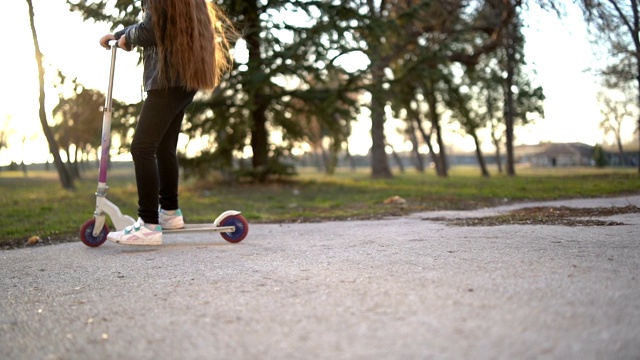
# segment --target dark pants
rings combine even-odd
[[[193,100],[196,91],[188,91],[182,88],[170,88],[158,90],[149,90],[143,105],[131,146],[131,152],[134,163],[139,202],[138,215],[145,223],[158,224],[158,209],[159,205],[166,210],[173,210],[178,209],[178,191],[179,171],[176,152],[177,144],[185,109]]]

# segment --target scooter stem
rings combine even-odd
[[[117,47],[117,45],[112,45],[111,48],[112,53],[109,80],[107,94],[105,102],[103,120],[101,144],[102,149],[101,150],[100,164],[99,181],[101,183],[106,183],[107,177],[107,170],[109,161],[109,157],[111,138],[111,129],[112,113],[113,109],[112,105],[113,103],[112,99],[113,85]]]

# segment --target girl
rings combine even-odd
[[[109,40],[117,40],[120,48],[130,51],[135,46],[143,46],[144,77],[144,88],[147,93],[131,145],[131,152],[134,163],[138,195],[138,221],[121,231],[108,233],[108,239],[120,244],[143,245],[158,245],[162,243],[162,229],[176,229],[184,226],[183,217],[178,205],[178,188],[179,172],[176,149],[185,109],[192,102],[197,90],[210,90],[219,84],[222,73],[230,68],[229,44],[220,24],[227,21],[214,4],[205,0],[147,0],[143,5],[144,16],[142,22],[128,27],[113,34],[107,34],[100,39],[100,44],[109,50]]]

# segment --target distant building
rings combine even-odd
[[[594,151],[594,146],[581,143],[542,143],[535,145],[521,145],[514,148],[516,163],[523,164],[528,164],[535,167],[577,166],[590,166],[594,165],[593,155]]]
[[[608,145],[610,146],[604,146],[605,156],[607,160],[607,164],[613,166],[628,166],[637,167],[639,155],[638,150],[638,144],[634,142],[635,143],[624,144],[623,149],[623,153],[621,154],[617,146]]]

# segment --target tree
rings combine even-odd
[[[509,23],[504,40],[503,48],[506,54],[504,64],[506,76],[503,83],[504,93],[504,110],[506,145],[506,153],[507,157],[506,170],[507,175],[511,176],[515,175],[515,159],[513,146],[514,138],[514,133],[515,111],[513,86],[516,69],[517,55],[517,51],[521,46],[520,25],[515,16],[511,16],[512,21]],[[512,9],[515,10],[515,6],[509,4]]]
[[[608,58],[609,64],[603,69],[601,74],[608,83],[611,88],[624,86],[631,83],[635,84],[636,101],[636,109],[640,109],[640,4],[638,0],[579,0],[585,18],[590,27],[593,37],[592,41],[596,44],[603,44],[608,47],[609,54]],[[638,172],[640,172],[640,132],[638,132],[638,143],[639,147],[638,156]],[[640,128],[640,111],[637,111],[637,127]]]
[[[456,118],[462,129],[465,133],[472,137],[475,147],[476,157],[480,166],[482,176],[489,177],[489,173],[486,164],[481,148],[481,142],[478,134],[478,130],[486,126],[485,117],[482,116],[480,107],[474,99],[478,94],[473,93],[478,91],[477,83],[481,82],[476,75],[475,67],[470,67],[465,70],[465,76],[461,78],[462,84],[451,84],[446,101],[453,114]]]
[[[411,142],[412,146],[412,151],[415,157],[415,164],[416,168],[419,172],[424,173],[425,167],[424,159],[420,151],[420,147],[416,129],[415,125],[413,120],[408,120],[405,113],[404,117],[407,127],[405,130],[405,138]]]
[[[500,51],[495,51],[482,56],[478,65],[466,66],[463,71],[462,75],[456,78],[453,83],[448,83],[448,90],[445,96],[445,101],[455,116],[463,131],[473,138],[476,148],[476,154],[483,176],[489,176],[484,157],[480,148],[481,140],[478,134],[478,130],[488,128],[491,132],[491,138],[496,148],[496,157],[500,157],[501,136],[498,131],[504,121],[501,113],[504,103],[503,71],[499,60],[505,55]],[[514,112],[513,116],[514,126],[527,124],[533,121],[534,117],[544,116],[543,102],[544,95],[541,87],[533,87],[526,73],[519,69],[525,64],[523,55],[519,60],[512,80],[512,97]]]
[[[623,149],[623,124],[625,120],[633,117],[633,103],[627,97],[623,95],[623,98],[614,99],[612,95],[601,91],[598,95],[598,99],[601,106],[602,119],[600,123],[601,129],[607,134],[613,135],[615,143],[618,149],[621,165],[626,165],[626,161]]]
[[[505,75],[503,83],[504,99],[504,109],[503,107],[505,130],[505,140],[507,160],[506,168],[508,176],[515,176],[514,133],[514,128],[518,119],[518,113],[523,113],[518,108],[517,100],[521,97],[516,93],[518,86],[516,83],[524,61],[524,37],[521,32],[522,28],[522,24],[521,13],[529,7],[533,5],[538,5],[541,9],[555,12],[559,16],[561,15],[560,6],[561,2],[552,0],[501,0],[503,4],[503,8],[508,19],[502,40],[501,50],[505,53],[501,62]],[[542,95],[542,89],[539,87],[538,93]],[[544,100],[543,96],[540,100]]]
[[[477,115],[480,121],[484,126],[489,128],[491,141],[495,148],[495,156],[499,174],[503,172],[501,149],[503,145],[505,134],[505,125],[503,108],[504,106],[503,84],[504,80],[499,60],[500,52],[499,51],[483,58],[477,69],[470,73],[475,79],[475,86],[477,106]]]
[[[311,147],[314,154],[321,157],[325,173],[334,175],[338,162],[338,156],[351,132],[349,119],[355,117],[354,108],[351,104],[357,102],[357,95],[347,96],[350,101],[348,104],[343,101],[321,96],[316,100],[308,97],[305,102],[297,98],[292,99],[288,105],[291,110],[290,114],[291,120],[297,123],[303,134],[303,138]],[[313,86],[317,91],[330,91],[339,86],[340,80],[336,79],[336,84],[324,89],[323,84]],[[325,143],[329,144],[325,150]],[[308,81],[311,85],[315,82]]]
[[[437,79],[424,75],[437,71],[438,66],[448,61],[473,61],[480,52],[487,51],[494,46],[482,41],[478,45],[467,42],[456,50],[448,46],[456,41],[447,42],[468,30],[457,27],[466,10],[474,6],[461,1],[438,0],[432,1],[418,0],[384,1],[361,0],[342,2],[336,6],[335,17],[337,26],[342,27],[344,33],[353,35],[352,51],[358,51],[365,54],[370,62],[362,74],[365,81],[363,88],[370,94],[371,130],[372,142],[371,157],[372,177],[391,177],[386,151],[384,128],[386,108],[391,105],[397,113],[404,107],[407,115],[413,113],[407,110],[419,95],[430,104],[428,118],[439,148],[438,153],[430,152],[435,160],[439,175],[446,173],[445,149],[439,123],[440,119],[437,107],[438,99],[434,92],[437,87]],[[406,96],[406,88],[414,89],[416,97]],[[425,131],[421,131],[425,138],[432,138]],[[487,31],[486,27],[481,30],[477,28],[471,31]]]
[[[85,88],[74,79],[71,84],[73,88],[73,96],[69,98],[60,97],[59,103],[53,110],[54,117],[58,120],[53,130],[57,142],[63,148],[67,155],[68,163],[74,177],[80,178],[79,158],[84,158],[87,152],[96,151],[101,144],[102,114],[100,110],[105,103],[105,95],[99,91]],[[65,79],[60,73],[61,85],[64,85]]]
[[[243,32],[238,48],[247,52],[247,58],[235,63],[235,67],[223,80],[218,89],[209,94],[200,93],[189,110],[183,131],[191,137],[208,137],[212,146],[201,150],[200,159],[182,164],[202,168],[192,170],[197,173],[205,173],[214,167],[230,172],[239,163],[233,159],[246,153],[246,146],[251,148],[251,169],[239,169],[240,173],[247,174],[261,181],[266,180],[269,175],[283,168],[280,159],[290,153],[291,146],[305,137],[300,125],[292,115],[294,111],[317,110],[317,104],[323,104],[327,110],[336,109],[336,103],[350,104],[354,102],[349,99],[349,76],[341,77],[346,72],[329,60],[330,54],[341,53],[338,49],[343,35],[333,27],[333,18],[326,15],[331,3],[303,1],[221,1],[230,21]],[[131,24],[139,14],[139,0],[100,1],[79,0],[67,2],[72,10],[81,12],[86,19],[112,22],[114,28]],[[272,145],[270,138],[272,131],[282,134],[283,142]],[[337,119],[323,115],[317,119],[330,127]],[[312,105],[300,107],[298,101]],[[331,83],[340,78],[340,86]],[[352,121],[347,117],[341,117],[341,121]]]
[[[53,156],[55,166],[58,172],[60,181],[63,188],[68,189],[74,188],[74,184],[73,179],[69,171],[62,161],[59,151],[59,147],[55,140],[53,133],[48,124],[45,107],[44,72],[44,68],[42,63],[43,55],[40,50],[34,19],[34,8],[33,10],[32,0],[26,0],[28,5],[30,24],[34,46],[36,60],[38,69],[39,91],[39,116],[42,127],[49,146],[50,152]]]
[[[393,98],[396,113],[403,109],[409,114],[411,108],[425,109],[424,118],[428,120],[430,131],[426,132],[419,122],[417,127],[428,145],[439,176],[447,177],[448,168],[441,124],[441,119],[451,110],[446,108],[457,103],[456,109],[461,102],[451,101],[447,104],[445,100],[455,98],[460,84],[456,82],[455,68],[473,68],[480,62],[483,56],[494,52],[502,46],[505,29],[513,16],[512,8],[501,1],[488,0],[481,2],[443,1],[419,1],[409,2],[424,11],[413,17],[406,15],[402,17],[403,21],[411,24],[414,36],[398,35],[414,39],[407,52],[397,57],[392,67],[395,79],[391,82],[392,94],[402,94]],[[430,145],[434,137],[439,151],[434,153],[435,146]],[[419,106],[411,105],[415,103],[424,104]]]
[[[596,144],[594,148],[593,159],[595,163],[596,167],[602,168],[603,167],[607,166],[607,161],[605,153],[603,148],[600,144]]]
[[[506,155],[506,173],[511,176],[515,176],[514,129],[518,124],[525,125],[532,121],[532,115],[544,116],[543,102],[545,98],[541,87],[533,88],[527,75],[523,70],[526,63],[524,53],[525,38],[522,33],[522,25],[521,13],[534,4],[545,10],[554,11],[559,17],[560,11],[557,1],[549,0],[533,0],[529,1],[517,0],[503,0],[503,10],[509,20],[506,24],[501,41],[501,46],[493,55],[499,66],[499,76],[503,81],[495,81],[502,85],[503,102],[502,109]],[[500,156],[500,140],[503,136],[498,133],[500,126],[494,119],[488,119],[491,123],[491,134],[496,150],[496,155],[501,169]],[[498,108],[493,98],[487,97],[487,107],[491,108],[491,112]]]
[[[7,115],[7,117],[6,117],[3,125],[0,129],[0,151],[1,151],[6,148],[8,148],[8,139],[10,135],[9,126],[8,126],[11,121],[11,115]]]
[[[341,138],[347,139],[349,127],[346,123],[355,118],[355,102],[353,98],[355,78],[351,77],[331,60],[332,55],[343,53],[344,40],[340,27],[334,26],[333,8],[330,3],[302,1],[272,1],[265,3],[258,1],[229,1],[226,6],[229,15],[242,29],[248,55],[247,61],[236,68],[222,85],[216,96],[208,100],[210,104],[224,102],[226,107],[212,106],[214,127],[224,132],[229,120],[240,126],[245,125],[253,154],[252,161],[253,171],[258,180],[264,180],[271,170],[279,167],[279,157],[290,152],[291,146],[305,138],[305,124],[302,118],[315,119],[323,129],[330,131],[334,140],[334,147],[341,147]],[[272,130],[281,133],[283,141],[278,144],[270,144],[269,134]],[[243,147],[245,142],[238,142]]]

